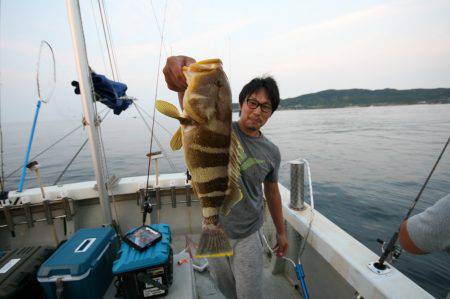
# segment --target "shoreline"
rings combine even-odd
[[[378,107],[399,106],[404,106],[425,105],[450,105],[450,101],[449,103],[428,103],[424,103],[402,104],[397,103],[393,104],[382,104],[360,105],[353,105],[338,107],[329,107],[323,106],[317,107],[319,106],[308,107],[296,108],[294,107],[290,108],[278,107],[277,111],[282,111],[303,110],[313,110],[328,109],[332,109],[353,108],[361,108]],[[239,109],[233,109],[232,113],[239,112]]]

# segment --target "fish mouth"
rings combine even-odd
[[[189,71],[194,72],[207,72],[212,71],[218,68],[222,67],[222,61],[219,59],[207,59],[188,65],[190,66],[183,66],[183,71],[185,72]]]

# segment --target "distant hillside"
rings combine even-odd
[[[338,108],[356,106],[370,106],[399,105],[406,105],[426,103],[430,104],[443,103],[450,103],[450,88],[438,88],[434,89],[413,89],[405,90],[389,89],[375,90],[359,89],[337,90],[327,90],[299,96],[294,98],[283,99],[280,104],[279,110],[292,109],[310,109],[333,108]],[[233,110],[238,109],[239,105],[233,103]]]

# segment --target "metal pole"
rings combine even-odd
[[[87,55],[82,24],[80,9],[78,1],[74,0],[66,0],[66,2],[72,39],[74,45],[79,83],[83,106],[83,111],[86,122],[86,130],[88,135],[94,171],[97,183],[100,202],[102,208],[104,225],[112,224],[112,216],[109,199],[106,187],[106,183],[102,165],[102,157],[99,145],[99,140],[98,123],[94,111],[94,101],[92,91],[90,72]]]
[[[290,195],[290,208],[296,210],[305,210],[304,199],[304,162],[295,160],[289,162],[290,166],[290,184],[291,188]]]

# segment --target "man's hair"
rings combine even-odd
[[[263,88],[265,89],[271,102],[272,109],[272,113],[277,109],[280,101],[279,90],[276,81],[272,77],[269,76],[265,77],[258,77],[253,79],[243,87],[239,95],[239,102],[241,107],[247,98],[247,97],[254,93]]]

